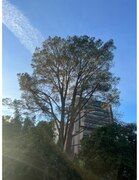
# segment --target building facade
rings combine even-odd
[[[112,110],[111,106],[106,103],[100,101],[92,100],[87,103],[79,115],[74,125],[74,127],[72,139],[72,148],[73,154],[78,154],[81,146],[81,142],[82,138],[86,135],[88,135],[92,132],[93,128],[101,126],[112,123],[113,121],[113,117]]]

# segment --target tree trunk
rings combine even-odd
[[[72,155],[72,136],[74,125],[74,123],[71,123],[69,127],[67,135],[64,146],[64,150],[70,155]]]
[[[61,128],[59,132],[59,137],[58,144],[61,149],[62,151],[64,147],[64,140],[62,128]]]

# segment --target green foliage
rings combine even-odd
[[[82,166],[90,170],[98,175],[107,179],[114,179],[121,180],[125,178],[132,180],[136,180],[136,125],[132,124],[123,125],[115,123],[110,125],[109,125],[95,129],[93,131],[90,137],[89,136],[84,138],[82,142],[82,146],[81,151],[79,156],[79,160],[82,162]]]
[[[23,179],[30,180],[59,180],[82,180],[80,173],[78,172],[73,164],[66,156],[54,143],[54,139],[55,135],[53,129],[53,123],[51,122],[41,121],[36,125],[33,124],[33,121],[27,118],[23,121],[21,128],[19,128],[19,131],[15,131],[15,126],[17,129],[17,121],[21,122],[20,120],[12,121],[9,120],[9,117],[3,117],[3,180],[25,180]]]
[[[4,139],[8,139],[10,137],[12,139],[14,139],[17,135],[19,136],[21,132],[22,125],[22,121],[21,123],[20,119],[16,119],[9,116],[3,116],[3,137]]]

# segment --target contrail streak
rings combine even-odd
[[[3,14],[2,12],[3,18],[3,24],[18,38],[21,43],[25,47],[32,53],[34,52],[35,48],[41,44],[44,40],[43,36],[42,35],[37,29],[33,27],[29,21],[23,14],[19,9],[6,0],[3,0],[2,9],[3,7]]]

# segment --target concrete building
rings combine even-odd
[[[81,146],[81,141],[84,136],[91,133],[94,127],[102,126],[106,124],[112,123],[113,121],[112,109],[111,106],[106,103],[100,101],[92,100],[87,103],[79,115],[76,122],[75,121],[73,134],[72,141],[72,146],[73,154],[78,154]]]

